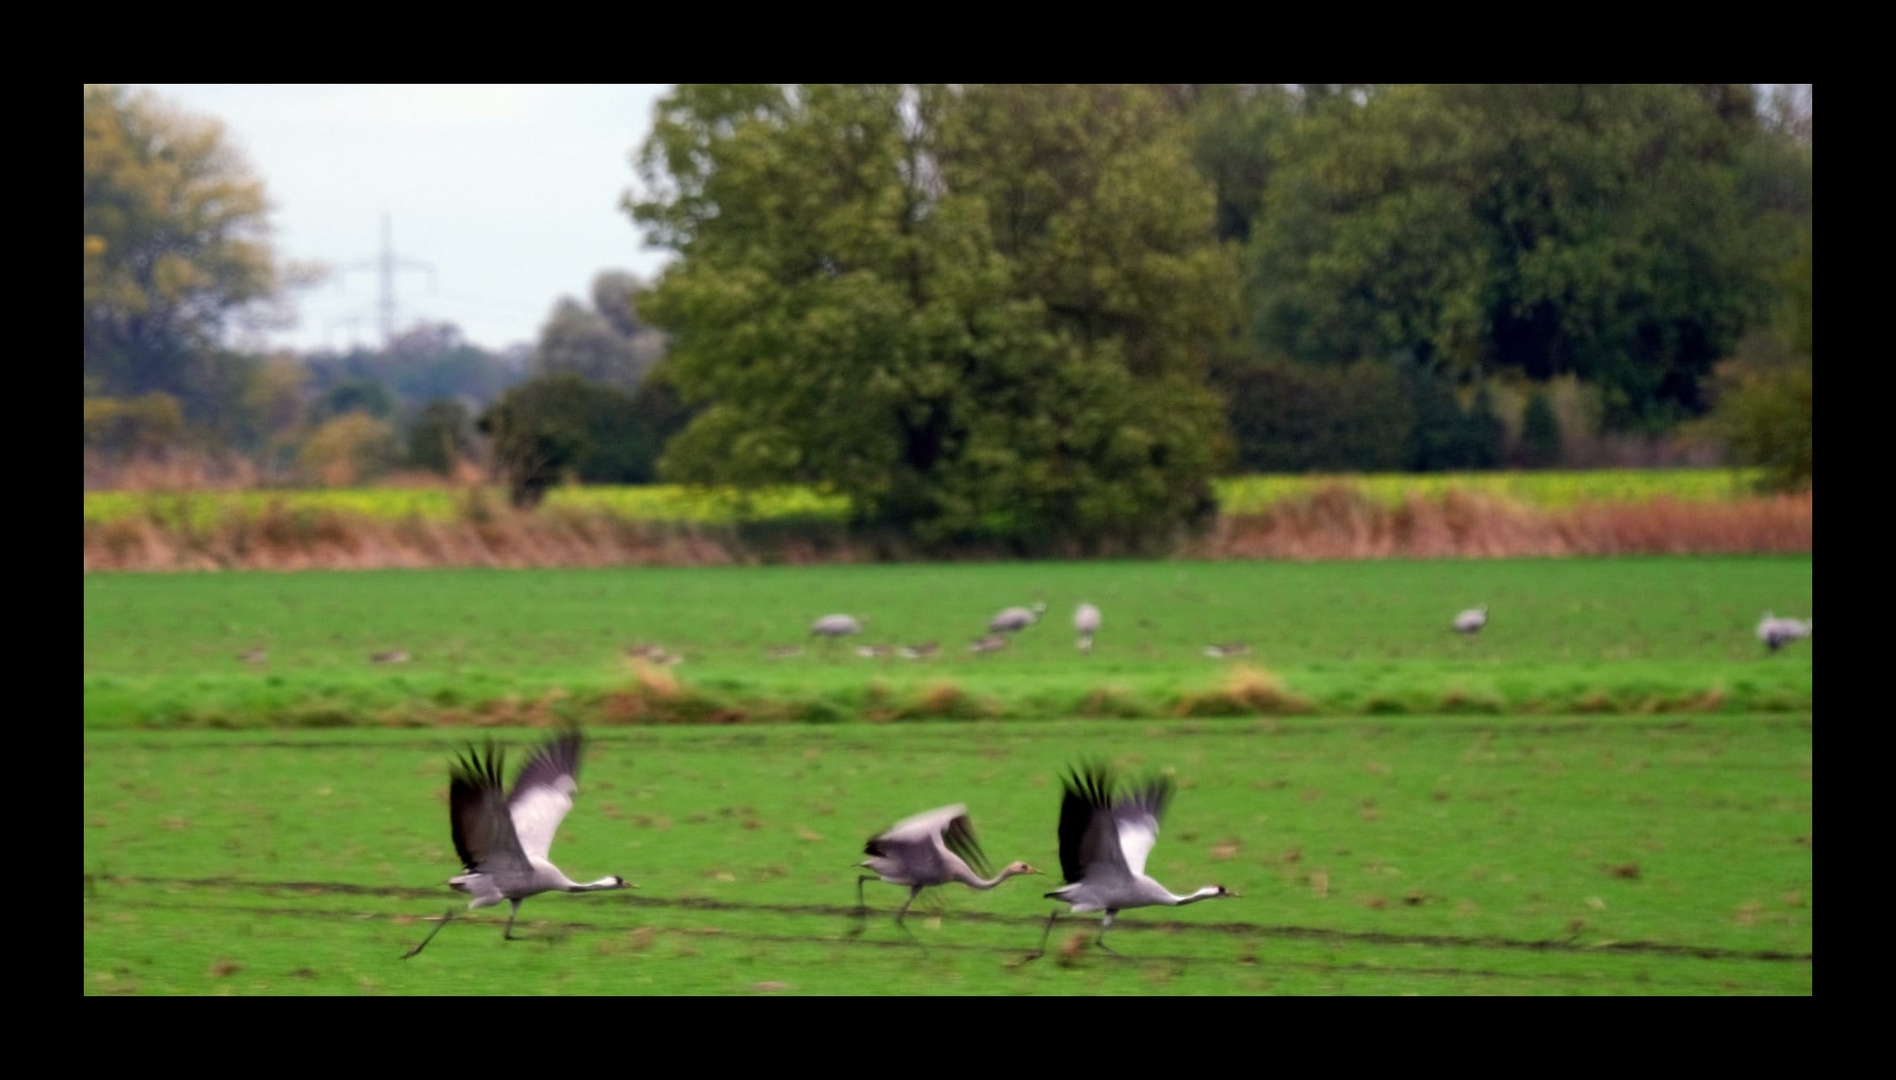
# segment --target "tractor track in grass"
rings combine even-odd
[[[1439,965],[1395,965],[1371,962],[1322,963],[1304,960],[1267,959],[1254,952],[1231,956],[1125,953],[1102,956],[1065,953],[1055,945],[1038,959],[1062,968],[1116,963],[1183,970],[1195,964],[1230,965],[1268,970],[1289,969],[1327,974],[1398,975],[1450,978],[1472,977],[1575,984],[1601,983],[1603,976],[1587,972],[1519,972]],[[770,945],[823,945],[832,947],[937,952],[964,955],[992,955],[1015,958],[1005,966],[1016,967],[1028,962],[1028,950],[1018,946],[866,937],[858,934],[830,935],[779,934],[712,927],[661,927],[657,932],[690,938]],[[379,916],[317,908],[272,908],[167,902],[154,900],[114,901],[120,906],[145,910],[210,911],[260,916],[359,922],[388,921],[405,926],[415,922],[434,922],[438,917]],[[584,922],[538,919],[525,924],[532,936],[516,939],[522,944],[555,944],[572,935],[627,932],[638,928]],[[454,921],[490,931],[505,920],[457,914]],[[1188,929],[1182,925],[1115,923],[1114,934],[1129,929]],[[1681,981],[1647,978],[1646,985],[1697,985]],[[851,915],[852,908],[831,908],[824,913]],[[1083,924],[1086,938],[1093,936],[1092,923]],[[1039,918],[1013,921],[1038,926]]]
[[[1746,950],[1655,942],[1623,941],[1588,943],[1573,939],[1521,939],[1487,936],[1412,934],[1229,922],[1184,922],[1170,920],[1115,922],[1114,932],[1220,933],[1225,935],[1358,944],[1490,949],[1550,953],[1669,956],[1714,960],[1811,963],[1814,954],[1771,950]],[[99,881],[121,886],[222,889],[264,893],[285,893],[307,897],[331,893],[407,900],[446,899],[440,889],[305,881],[261,881],[233,878],[165,878],[87,874],[85,885],[88,898],[95,896]],[[843,917],[853,917],[858,910],[852,905],[805,905],[620,895],[613,901],[627,906],[692,911]],[[1010,916],[979,912],[955,912],[954,921],[1003,925],[1042,926],[1043,916]],[[308,914],[363,919],[377,916],[302,908],[240,908],[258,914]],[[227,905],[169,905],[159,901],[116,896],[111,902],[127,906],[232,909]],[[592,930],[600,928],[591,923],[561,923],[564,928]],[[785,937],[784,941],[834,941],[826,937]],[[1086,916],[1074,916],[1075,925],[1091,925]]]

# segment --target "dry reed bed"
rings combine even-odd
[[[276,505],[257,515],[230,514],[211,526],[197,527],[153,515],[84,525],[84,571],[271,570],[453,567],[684,566],[766,562],[794,564],[870,562],[884,556],[876,545],[853,541],[833,525],[772,530],[767,540],[746,539],[743,529],[635,522],[601,511],[480,509],[454,521],[388,520],[338,511],[293,512]],[[1177,544],[1175,554],[1190,558],[1366,559],[1675,554],[1811,553],[1812,495],[1760,497],[1727,502],[1687,502],[1662,498],[1640,503],[1588,503],[1555,511],[1453,490],[1441,498],[1412,496],[1392,507],[1339,484],[1253,514],[1221,516],[1207,532]]]

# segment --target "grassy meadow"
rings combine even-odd
[[[1332,562],[1186,562],[204,574],[88,574],[84,580],[85,993],[1811,993],[1812,640],[1768,657],[1750,632],[1761,610],[1810,615],[1809,557]],[[576,879],[622,873],[640,890],[528,899],[513,943],[500,941],[505,906],[458,918],[415,960],[397,959],[463,898],[442,885],[457,870],[445,815],[447,761],[464,740],[492,734],[520,754],[561,720],[581,722],[591,739],[577,802],[552,855]],[[1179,788],[1149,870],[1178,893],[1220,882],[1242,898],[1124,913],[1108,938],[1124,961],[1087,948],[1098,916],[1062,917],[1043,960],[1025,962],[1053,905],[1060,770],[1087,757],[1174,775]],[[911,812],[966,801],[991,861],[1028,860],[1047,872],[981,894],[956,887],[923,894],[903,935],[890,919],[905,890],[871,882],[867,920],[852,915],[863,838]],[[1041,600],[1049,616],[991,657],[964,651],[997,608]],[[805,635],[811,619],[834,610],[870,617],[868,632],[828,653]],[[1079,655],[1068,620],[1081,599],[1105,611],[1096,652]],[[942,642],[936,660],[861,659],[855,644]],[[1485,601],[1493,621],[1472,641],[1447,630],[1455,611]],[[676,667],[642,666],[624,655],[635,641],[683,654]],[[1204,645],[1236,640],[1252,651],[1235,662],[1206,658]],[[371,665],[368,654],[396,648],[408,663]],[[806,653],[773,661],[765,650],[791,643]]]
[[[298,727],[648,720],[804,720],[1165,715],[1713,712],[1798,711],[1812,707],[1812,641],[1768,657],[1751,632],[1762,610],[1809,617],[1812,600],[1810,557],[1662,558],[1337,562],[1099,562],[873,566],[394,571],[85,576],[84,719],[87,727]],[[1001,606],[1046,602],[1049,614],[1001,653],[973,656],[966,647]],[[836,610],[870,619],[864,634],[833,647],[806,634],[812,619]],[[1092,656],[1076,652],[1070,613],[1080,600],[1100,605],[1106,620]],[[943,648],[935,660],[861,659],[858,644],[914,645],[934,641]],[[677,667],[644,670],[624,655],[632,643],[655,643],[685,658]],[[1447,630],[1455,612],[1481,602],[1491,606],[1488,629],[1471,641]],[[1209,643],[1245,642],[1250,655],[1220,662],[1202,654]],[[405,650],[407,664],[372,665],[370,653]],[[767,649],[801,645],[804,655],[772,661]],[[260,647],[268,660],[246,664],[237,655]]]
[[[1810,993],[1812,986],[1811,738],[1808,716],[1562,718],[1532,721],[1429,717],[618,728],[595,731],[578,797],[552,855],[575,878],[621,873],[640,890],[528,899],[517,931],[529,940],[502,942],[505,906],[454,920],[417,959],[398,959],[457,898],[440,883],[457,870],[445,820],[445,765],[457,742],[451,732],[97,732],[85,738],[86,993],[788,992],[879,993]],[[1044,960],[1023,964],[1052,905],[1038,895],[1057,883],[1058,770],[1081,755],[1175,774],[1179,787],[1149,869],[1177,892],[1217,881],[1242,898],[1124,913],[1108,938],[1125,961],[1085,949],[1098,916],[1061,919]],[[957,887],[923,894],[904,937],[890,919],[906,890],[870,882],[868,919],[851,918],[861,840],[908,812],[966,800],[985,850],[996,864],[1021,857],[1050,872],[979,893]],[[506,732],[517,751],[537,734]]]

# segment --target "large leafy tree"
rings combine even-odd
[[[1808,155],[1788,154],[1789,140],[1760,123],[1755,92],[1744,86],[1398,86],[1366,94],[1360,105],[1311,110],[1283,142],[1284,160],[1272,174],[1252,236],[1254,339],[1259,348],[1320,362],[1407,355],[1469,377],[1508,367],[1537,378],[1572,373],[1600,385],[1618,425],[1658,423],[1703,409],[1698,387],[1709,368],[1771,304],[1770,269],[1780,264],[1809,208]]]
[[[1140,87],[688,86],[667,97],[640,157],[649,197],[630,206],[653,240],[680,253],[640,310],[671,335],[667,374],[686,399],[705,407],[667,449],[666,470],[680,478],[731,483],[817,482],[849,495],[862,521],[907,527],[926,540],[995,539],[1031,546],[1065,539],[1138,538],[1205,510],[1223,424],[1217,401],[1203,387],[1208,351],[1235,318],[1235,259],[1215,239],[1212,189],[1192,169],[1181,127],[1158,94]]]
[[[218,343],[239,316],[261,313],[307,270],[278,265],[268,244],[267,202],[262,185],[227,140],[219,123],[175,110],[151,94],[110,86],[87,86],[84,92],[85,372],[88,389],[107,395],[137,395],[157,391],[176,394],[190,407],[222,392]]]

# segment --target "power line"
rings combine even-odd
[[[425,271],[429,276],[429,288],[432,293],[435,288],[435,269],[433,264],[399,255],[393,250],[391,216],[385,212],[382,217],[382,244],[378,259],[349,264],[339,268],[345,272],[352,270],[377,270],[380,277],[379,318],[384,348],[391,347],[395,331],[396,302],[395,295],[395,278],[397,269],[416,269]]]

